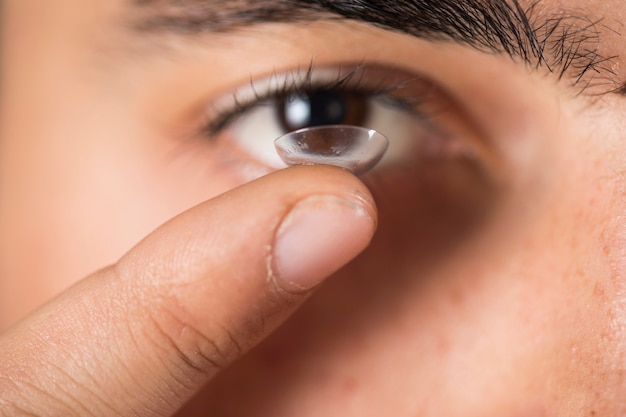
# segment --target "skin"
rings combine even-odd
[[[121,0],[8,1],[4,4],[0,142],[0,325],[5,330],[0,340],[0,415],[110,415],[315,416],[319,415],[404,416],[618,416],[626,414],[626,216],[625,96],[591,89],[585,95],[565,81],[509,59],[450,44],[436,44],[356,23],[324,22],[301,25],[266,25],[236,34],[205,35],[185,40],[171,36],[156,42],[125,34],[116,26],[126,11]],[[297,167],[270,173],[250,154],[242,153],[225,134],[214,140],[193,137],[209,104],[257,77],[307,65],[313,57],[317,66],[367,61],[425,76],[442,91],[445,119],[477,156],[470,162],[448,155],[362,179],[330,167]],[[566,4],[596,14],[608,24],[626,21],[626,6],[621,1],[578,0]],[[626,56],[626,46],[615,31],[605,31],[601,51],[606,56]],[[619,57],[612,62],[616,80],[626,80]],[[283,253],[286,229],[300,232]],[[292,242],[336,242],[305,247]],[[545,6],[558,7],[558,1],[544,0]]]

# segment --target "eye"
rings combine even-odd
[[[305,71],[294,71],[253,82],[216,103],[210,112],[210,120],[205,130],[208,136],[227,141],[254,160],[272,169],[285,167],[284,163],[277,154],[272,143],[275,139],[289,132],[303,128],[327,125],[354,125],[376,130],[391,139],[389,149],[380,166],[411,162],[409,156],[424,150],[431,154],[438,147],[448,146],[454,137],[453,132],[447,132],[435,124],[429,115],[437,113],[440,118],[444,108],[431,84],[413,75],[396,70],[358,66],[350,69],[334,68],[310,68]]]
[[[292,71],[253,81],[214,103],[209,110],[203,136],[223,150],[228,149],[226,165],[248,179],[285,166],[274,147],[274,139],[297,129],[334,124],[357,125],[380,132],[389,139],[389,147],[383,159],[370,171],[361,178],[368,186],[377,202],[381,227],[378,234],[387,236],[386,249],[401,250],[404,245],[416,250],[415,236],[425,246],[418,249],[423,256],[455,242],[484,215],[496,194],[491,170],[492,156],[479,134],[448,92],[426,79],[399,69],[380,66],[354,66],[350,68],[326,67]]]

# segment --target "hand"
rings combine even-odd
[[[375,228],[376,212],[369,192],[353,175],[335,168],[321,167],[296,167],[273,173],[202,204],[173,219],[148,236],[114,265],[105,268],[82,281],[20,323],[0,338],[0,415],[93,416],[129,415],[138,416],[170,416],[221,369],[263,339],[295,309],[320,282],[352,259],[368,245]]]

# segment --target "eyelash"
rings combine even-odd
[[[272,85],[263,92],[259,92],[255,85],[254,78],[250,82],[250,90],[253,94],[252,99],[241,100],[236,92],[231,95],[232,105],[220,108],[212,107],[211,116],[203,125],[202,134],[212,138],[225,130],[241,116],[259,106],[272,104],[299,95],[305,95],[327,91],[355,94],[366,100],[377,99],[387,106],[410,114],[415,117],[425,119],[425,115],[419,111],[419,104],[423,102],[424,98],[420,96],[401,97],[393,96],[393,93],[407,87],[415,78],[398,81],[387,81],[383,80],[377,85],[367,85],[366,79],[367,64],[359,64],[348,72],[342,73],[341,67],[336,68],[337,75],[331,80],[318,80],[314,77],[318,69],[312,64],[304,71],[298,69],[279,74],[286,79],[282,84]],[[269,79],[274,79],[278,77],[276,73]],[[326,65],[323,69],[329,69]]]

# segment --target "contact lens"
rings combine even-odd
[[[349,170],[357,175],[361,175],[372,169],[381,159],[387,150],[389,142],[385,136],[374,130],[356,126],[340,125],[331,125],[306,128],[291,132],[275,140],[275,146],[279,155],[287,165],[333,165]]]

